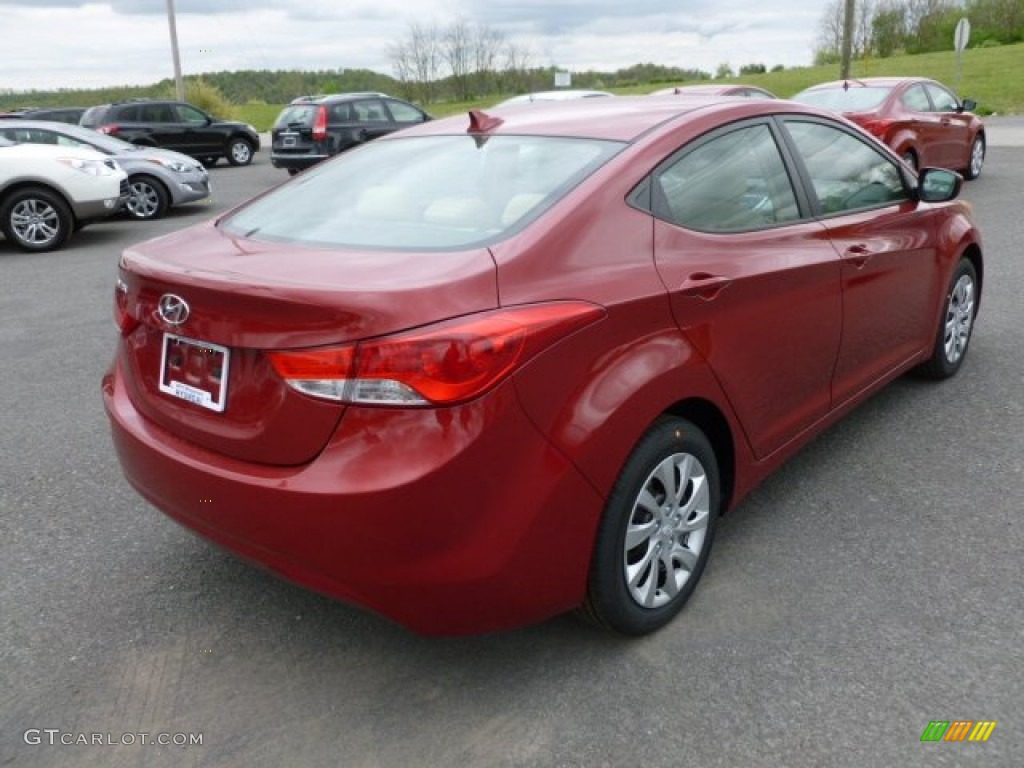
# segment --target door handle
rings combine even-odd
[[[679,287],[678,292],[684,296],[699,298],[708,301],[714,300],[731,282],[730,278],[702,272],[697,272],[688,276]]]
[[[863,245],[854,245],[847,248],[844,255],[846,262],[858,269],[862,269],[868,262],[872,258],[873,254],[867,246]]]

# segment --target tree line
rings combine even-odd
[[[853,58],[887,57],[902,53],[913,54],[952,50],[956,26],[961,18],[967,18],[971,25],[970,48],[1017,43],[1024,40],[1024,0],[854,0],[854,21],[851,45]],[[831,0],[826,6],[821,19],[814,64],[821,65],[839,62],[843,39],[845,0]]]

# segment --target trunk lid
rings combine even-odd
[[[307,463],[319,453],[334,432],[345,406],[314,399],[287,387],[262,352],[332,345],[378,336],[497,306],[495,268],[489,251],[483,248],[453,252],[395,252],[328,249],[254,241],[230,236],[207,224],[129,248],[122,258],[117,301],[123,328],[131,328],[120,342],[118,355],[132,401],[143,415],[177,435],[210,450],[248,461],[277,465]],[[187,303],[187,317],[177,325],[174,311],[160,315],[160,300],[170,295]]]

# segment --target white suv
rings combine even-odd
[[[91,221],[111,215],[123,207],[129,196],[127,175],[116,162],[92,150],[72,147],[13,143],[0,138],[0,229],[9,243],[23,250],[35,252],[49,251],[60,247],[73,232]]]

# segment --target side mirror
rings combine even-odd
[[[920,201],[929,203],[944,202],[954,199],[959,195],[964,180],[958,173],[944,169],[932,168],[925,168],[919,173],[918,178],[917,196]]]
[[[961,104],[960,112],[967,111],[972,112],[976,109],[977,105],[976,101],[972,99],[964,99]]]

